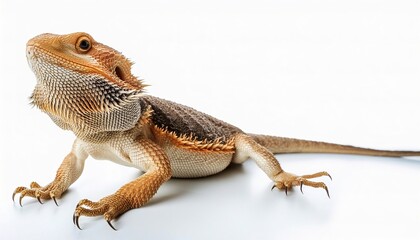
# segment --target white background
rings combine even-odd
[[[138,171],[105,161],[88,159],[83,176],[73,185],[57,207],[51,200],[40,206],[35,199],[23,199],[23,208],[10,200],[14,188],[36,180],[43,185],[52,180],[61,161],[70,149],[74,136],[60,129],[44,114],[29,105],[28,99],[35,84],[35,79],[25,60],[25,42],[32,37],[43,32],[64,33],[87,31],[97,40],[117,49],[136,62],[133,72],[152,86],[147,89],[150,94],[189,105],[240,127],[245,131],[341,143],[383,149],[420,149],[420,67],[420,1],[386,0],[316,1],[303,0],[245,1],[85,1],[24,1],[0,0],[0,79],[1,85],[0,104],[0,239],[108,239],[257,239],[387,239],[420,239],[420,163],[418,159],[389,158],[317,154],[277,155],[278,159],[286,170],[299,174],[311,173],[323,170],[329,171],[335,180],[324,179],[330,188],[331,200],[323,190],[306,188],[303,196],[297,188],[286,197],[283,191],[270,191],[272,183],[251,160],[240,166],[233,166],[217,176],[193,180],[172,180],[164,185],[148,206],[130,211],[114,222],[118,232],[113,232],[102,218],[81,218],[82,232],[74,227],[71,220],[75,205],[82,198],[97,200],[114,192],[121,186],[139,175]]]

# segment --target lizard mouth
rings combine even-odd
[[[45,62],[62,67],[71,68],[76,71],[95,72],[103,72],[95,68],[67,58],[51,52],[49,50],[42,47],[35,43],[28,43],[26,49],[26,56],[30,67],[33,69],[34,65],[41,64]]]
[[[26,57],[29,65],[32,70],[34,66],[33,67],[34,62],[35,60],[36,62],[37,58],[35,54],[35,49],[36,47],[32,45],[28,45],[26,48]]]
[[[69,51],[63,52],[53,52],[46,48],[39,45],[38,43],[28,42],[26,49],[26,54],[28,63],[30,67],[37,77],[38,80],[46,77],[45,74],[56,75],[57,73],[57,67],[61,69],[60,74],[69,70],[85,74],[92,74],[101,76],[107,79],[112,79],[114,84],[122,88],[132,89],[121,79],[112,75],[111,73],[96,65],[90,56],[76,56],[73,52]]]
[[[37,62],[40,55],[38,52],[42,49],[41,48],[37,46],[33,45],[27,45],[26,48],[26,58],[30,67],[33,68],[33,67],[36,61]]]

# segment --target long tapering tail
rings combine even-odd
[[[365,148],[356,147],[347,145],[343,145],[321,142],[304,140],[280,137],[254,134],[249,134],[256,142],[262,145],[274,153],[323,153],[346,154],[364,155],[377,156],[398,157],[407,156],[420,156],[420,151],[397,151],[377,150]]]

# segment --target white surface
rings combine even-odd
[[[119,230],[114,233],[101,218],[81,218],[82,232],[73,226],[71,219],[75,205],[82,197],[95,200],[112,193],[139,174],[134,170],[103,161],[88,160],[83,176],[73,185],[57,207],[50,200],[41,206],[33,199],[24,199],[23,209],[9,199],[15,187],[37,180],[41,185],[51,181],[60,162],[69,150],[74,136],[57,128],[46,115],[28,105],[28,98],[36,81],[25,60],[25,44],[28,39],[43,32],[66,33],[85,30],[98,40],[119,50],[136,62],[133,71],[151,85],[147,90],[151,94],[189,105],[232,123],[247,131],[387,149],[420,149],[420,83],[420,3],[416,1],[282,1],[154,1],[22,1],[0,0],[0,6],[1,138],[0,151],[0,239],[100,239],[257,239],[413,239],[420,239],[420,161],[407,159],[329,155],[278,155],[284,169],[300,174],[325,170],[330,172],[335,181],[325,180],[331,190],[331,200],[322,190],[306,188],[303,196],[297,189],[286,197],[281,191],[270,192],[271,183],[252,161],[241,166],[235,166],[216,176],[193,180],[172,180],[163,186],[147,206],[125,214],[114,223]]]

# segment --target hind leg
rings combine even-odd
[[[300,186],[302,192],[302,185],[318,188],[324,188],[329,198],[329,194],[327,186],[322,182],[318,182],[307,180],[310,179],[315,178],[323,176],[327,176],[331,178],[327,172],[320,172],[313,174],[299,176],[291,173],[285,172],[281,167],[279,163],[272,153],[266,148],[256,142],[249,135],[241,134],[236,136],[235,145],[236,150],[233,161],[235,163],[241,163],[250,157],[250,158],[254,159],[258,166],[267,174],[270,179],[274,181],[274,184],[273,188],[276,187],[279,189],[284,189],[287,195],[287,190],[295,186]]]

